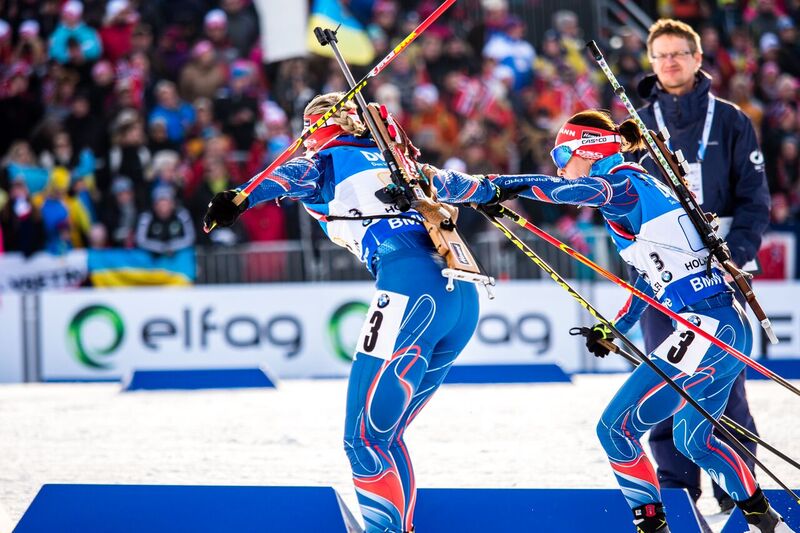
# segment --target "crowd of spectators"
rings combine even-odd
[[[315,93],[346,89],[346,82],[333,61],[311,55],[263,65],[258,12],[250,0],[85,0],[17,0],[3,3],[0,11],[0,154],[3,158],[0,185],[0,249],[30,253],[43,249],[55,253],[79,247],[141,247],[156,253],[170,253],[168,243],[222,245],[297,237],[296,206],[264,205],[231,230],[199,231],[203,212],[212,194],[247,180],[282,152],[300,131],[302,109]],[[524,20],[512,14],[519,1],[481,0],[479,14],[457,4],[370,84],[370,97],[387,105],[400,120],[428,162],[477,174],[492,172],[554,172],[548,154],[557,125],[580,109],[599,106],[610,109],[618,121],[626,114],[584,51],[585,33],[575,12],[557,11],[551,26],[533,46]],[[752,118],[764,149],[776,227],[794,227],[800,215],[800,39],[800,0],[664,0],[651,16],[676,16],[693,24],[702,35],[705,68],[714,78],[714,94],[737,103]],[[341,0],[364,25],[380,58],[438,6],[434,0]],[[638,80],[650,69],[641,33],[626,29],[602,40],[611,64],[632,97]],[[592,214],[529,206],[538,222],[555,225],[576,244]],[[464,217],[465,231],[475,231],[481,221]]]

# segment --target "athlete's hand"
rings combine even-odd
[[[204,230],[207,234],[215,226],[227,227],[231,226],[246,209],[249,205],[249,198],[246,198],[238,207],[233,201],[239,191],[234,190],[226,190],[215,195],[210,202],[206,213],[203,220],[204,226]]]
[[[527,189],[527,186],[501,187],[496,184],[492,183],[492,185],[495,189],[494,197],[489,201],[481,205],[481,209],[486,213],[493,217],[497,218],[502,216],[502,203],[508,200],[516,199],[519,195],[519,193]],[[483,176],[475,176],[483,179],[487,179]]]
[[[598,324],[590,328],[582,328],[581,334],[583,334],[586,338],[586,346],[589,352],[598,357],[603,358],[610,353],[610,350],[600,342],[601,340],[605,341],[612,342],[615,337],[610,328],[602,324]]]

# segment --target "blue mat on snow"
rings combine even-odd
[[[452,366],[443,383],[458,384],[482,384],[505,383],[535,383],[558,382],[571,382],[571,377],[555,364],[519,364],[495,365],[469,364],[457,365]]]
[[[275,388],[277,380],[273,379],[261,368],[222,368],[218,369],[192,369],[170,370],[135,370],[123,380],[122,391],[149,390],[177,390],[251,388]]]
[[[48,484],[43,486],[20,521],[13,533],[218,533],[225,532],[248,533],[283,532],[308,533],[346,533],[357,524],[332,487],[189,486],[151,485],[70,485]]]
[[[415,520],[416,529],[421,532],[452,533],[523,532],[550,533],[624,532],[633,531],[631,511],[620,491],[616,489],[419,489],[416,503]],[[683,533],[700,533],[701,529],[688,493],[680,489],[661,489],[671,531]]]

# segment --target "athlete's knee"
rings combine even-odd
[[[714,451],[710,446],[710,442],[705,439],[696,439],[691,436],[702,432],[692,432],[681,430],[673,430],[673,442],[676,448],[681,454],[695,462],[696,462]],[[710,439],[714,440],[714,436]]]
[[[603,415],[596,425],[596,433],[602,447],[608,452],[619,448],[619,444],[614,442],[621,440],[630,440],[621,432],[621,428],[611,422]]]
[[[373,438],[367,439],[360,436],[346,436],[343,440],[343,444],[345,452],[350,462],[354,472],[363,471],[377,471],[381,469],[384,462],[382,458],[381,449],[384,455],[392,444],[391,439],[387,439]]]

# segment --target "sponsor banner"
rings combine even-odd
[[[754,285],[754,291],[764,311],[771,321],[773,329],[779,340],[779,344],[772,345],[749,307],[747,313],[752,325],[754,336],[753,356],[757,358],[782,359],[791,358],[800,358],[800,303],[800,282],[756,281]]]
[[[236,367],[264,365],[280,377],[347,376],[355,344],[375,290],[370,282],[326,284],[272,284],[268,285],[125,290],[102,290],[84,289],[60,293],[48,292],[41,295],[42,353],[42,375],[45,380],[86,379],[118,379],[131,369]],[[568,328],[577,323],[578,307],[562,289],[543,281],[503,283],[497,287],[497,298],[490,302],[483,294],[481,318],[476,333],[458,361],[463,364],[556,362],[570,372],[582,365],[576,339],[568,335]]]
[[[353,351],[375,291],[370,282],[322,284],[278,284],[175,288],[160,288],[105,290],[86,289],[64,292],[47,292],[40,295],[41,369],[44,380],[93,379],[118,379],[131,369],[222,368],[264,365],[280,378],[334,377],[347,375]],[[569,328],[580,325],[590,326],[596,321],[562,289],[548,280],[501,282],[496,289],[496,300],[489,300],[481,290],[481,316],[475,333],[458,360],[458,364],[495,364],[556,363],[567,371],[621,371],[630,368],[621,357],[595,358],[586,352],[582,338],[569,336]],[[770,358],[797,357],[800,352],[800,310],[794,302],[800,301],[800,284],[760,282],[756,287],[762,304],[772,318],[775,331],[782,340],[779,346],[770,346],[754,322],[756,357],[766,352]],[[627,298],[627,291],[607,283],[576,282],[574,287],[612,321]],[[638,326],[629,335],[638,346],[643,345]]]
[[[0,254],[0,292],[15,291],[27,291],[65,288],[78,286],[87,278],[88,270],[87,251],[77,250],[64,255],[57,256],[44,252],[39,252],[26,259],[22,253],[10,253]]]
[[[2,293],[0,297],[0,339],[2,343],[2,350],[0,350],[0,383],[18,383],[24,381],[22,314],[22,295],[15,293]]]

